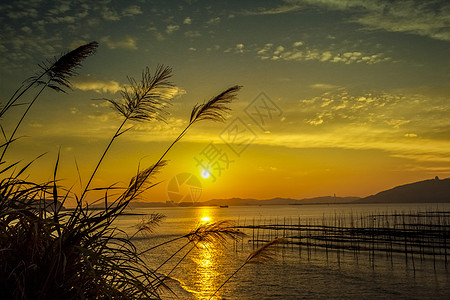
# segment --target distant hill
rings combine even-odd
[[[135,202],[130,202],[129,207],[132,208],[138,208],[155,207],[163,207],[170,206],[166,203],[162,202],[143,202],[137,201]],[[169,205],[172,206],[174,205]]]
[[[344,204],[353,203],[357,204],[372,203],[450,203],[450,178],[442,179],[435,178],[435,179],[426,180],[395,187],[364,198],[354,197],[344,197],[328,196],[302,199],[282,198],[281,197],[263,200],[253,199],[232,198],[228,199],[212,199],[207,201],[194,203],[179,203],[149,202],[131,202],[129,206],[131,208],[163,207],[186,206],[244,206],[267,205],[301,205],[334,204]],[[104,204],[91,205],[91,208],[103,209]]]
[[[173,206],[173,205],[165,203],[166,202],[147,202],[135,201],[129,203],[128,208],[135,209],[139,208],[158,207],[166,207]],[[105,205],[104,203],[98,203],[100,204],[89,205],[90,209],[104,209]]]
[[[341,197],[325,196],[321,197],[311,198],[299,200],[300,199],[282,198],[275,198],[263,200],[253,199],[229,198],[231,199],[214,199],[202,202],[196,202],[193,206],[192,202],[180,203],[149,202],[143,202],[137,201],[129,203],[129,208],[137,208],[160,207],[171,207],[178,206],[182,207],[201,206],[245,206],[268,205],[295,205],[328,204],[337,204],[350,203],[361,198],[357,197]],[[96,204],[89,206],[93,209],[103,209],[105,204]]]
[[[51,211],[51,212],[55,211],[55,204],[53,199],[46,199],[42,202],[43,201],[38,201],[34,203],[31,204],[31,206],[37,209],[43,209],[47,211]],[[66,210],[66,209],[59,200],[58,202],[57,200],[56,206],[57,210]]]
[[[226,205],[233,206],[258,205],[286,205],[321,204],[336,204],[349,203],[359,199],[358,197],[340,197],[326,196],[324,197],[320,197],[304,199],[280,198],[274,198],[265,200],[233,198],[229,199],[214,199],[198,203],[197,205],[203,205],[201,206],[211,205],[222,206]]]
[[[436,177],[435,179],[426,180],[417,182],[394,187],[394,188],[380,192],[374,195],[369,196],[355,201],[355,203],[450,203],[450,178],[440,179]]]

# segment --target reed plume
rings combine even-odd
[[[199,121],[204,120],[221,121],[221,122],[225,121],[225,113],[231,110],[228,106],[237,96],[236,93],[240,90],[241,86],[235,85],[222,92],[216,96],[207,101],[202,104],[197,104],[193,107],[190,118],[190,124]]]
[[[8,101],[2,108],[0,112],[0,118],[13,106],[21,96],[33,86],[37,84],[42,84],[58,91],[64,91],[63,87],[70,88],[70,79],[78,74],[76,70],[82,65],[82,61],[95,53],[98,47],[98,43],[94,41],[81,46],[65,54],[61,55],[59,59],[55,59],[53,62],[49,61],[44,62],[38,65],[42,71],[30,77],[23,82],[22,86],[18,88]],[[47,81],[42,79],[47,76]]]
[[[224,246],[226,245],[227,238],[235,240],[245,237],[245,233],[241,232],[236,226],[235,222],[231,220],[223,220],[215,222],[211,223],[201,224],[186,234],[164,242],[155,246],[153,246],[139,253],[141,255],[159,247],[178,240],[186,238],[188,241],[184,247],[192,243],[195,245],[202,243],[205,246],[216,244]]]
[[[190,121],[186,127],[179,135],[168,149],[168,150],[178,141],[183,137],[191,126],[195,123],[202,120],[209,120],[219,122],[224,122],[226,113],[231,110],[228,106],[233,100],[237,98],[237,93],[243,86],[236,85],[227,89],[216,96],[207,101],[202,104],[195,104],[191,112]]]
[[[29,104],[10,137],[3,133],[6,142],[2,144],[3,150],[0,160],[0,175],[12,174],[0,179],[0,299],[160,299],[158,288],[164,286],[164,281],[144,260],[129,236],[115,225],[116,219],[123,214],[129,203],[155,184],[150,181],[158,170],[166,164],[163,157],[194,123],[201,120],[225,121],[225,113],[229,111],[228,105],[236,96],[239,86],[230,88],[208,101],[194,107],[188,126],[155,164],[137,173],[122,194],[114,196],[115,201],[108,206],[108,192],[117,187],[96,188],[105,191],[105,209],[93,210],[84,202],[84,198],[100,165],[115,139],[127,131],[124,126],[129,121],[165,120],[167,106],[171,97],[170,89],[174,87],[169,81],[171,69],[159,65],[153,75],[148,68],[144,69],[140,82],[129,77],[129,85],[121,92],[122,100],[107,100],[124,119],[110,140],[80,196],[58,185],[57,173],[60,162],[59,153],[51,181],[39,184],[20,179],[32,163],[28,164],[17,172],[15,168],[18,162],[7,165],[3,160],[6,149],[15,140],[14,135],[33,104],[47,86],[61,93],[70,87],[70,79],[76,75],[82,61],[96,51],[98,44],[93,41],[62,56],[54,62],[47,62],[40,65],[42,72],[24,82],[0,111],[0,117],[17,103],[18,99],[33,86],[41,85],[40,90]],[[228,238],[237,239],[245,235],[237,229],[231,220],[200,225],[183,237],[192,248],[179,261],[174,268],[198,245],[224,245]],[[164,218],[159,214],[152,214],[138,224],[136,233],[153,231]],[[65,210],[61,207],[72,193],[76,201],[75,209]]]
[[[81,46],[63,55],[52,63],[50,60],[39,65],[45,75],[47,76],[48,80],[42,80],[40,74],[34,76],[29,78],[28,81],[35,82],[39,84],[48,85],[48,87],[60,92],[65,92],[63,88],[71,88],[71,84],[70,79],[78,74],[77,69],[82,66],[82,61],[95,53],[98,47],[98,43],[94,41]]]
[[[142,73],[141,81],[137,82],[134,78],[128,77],[130,83],[130,87],[126,87],[121,91],[122,101],[110,99],[106,99],[119,114],[123,116],[122,122],[110,140],[92,173],[80,197],[82,202],[97,171],[115,139],[127,131],[128,129],[123,130],[126,123],[130,120],[134,121],[165,120],[164,116],[168,113],[164,110],[172,96],[171,90],[174,86],[169,80],[172,75],[172,69],[159,65],[153,75],[147,66]],[[157,167],[161,167],[161,158],[157,163],[138,176],[133,189],[138,192],[141,186]],[[130,190],[127,190],[123,196],[128,197]]]
[[[98,47],[98,43],[94,41],[88,44],[79,47],[63,55],[52,63],[49,62],[40,64],[39,66],[42,70],[42,72],[27,79],[24,83],[14,94],[0,111],[0,118],[9,110],[28,89],[35,85],[42,85],[42,87],[28,105],[14,129],[9,138],[6,138],[7,142],[3,145],[4,147],[0,156],[0,161],[2,161],[10,144],[14,141],[14,136],[31,108],[46,87],[51,88],[59,92],[64,92],[65,87],[70,88],[70,79],[74,76],[78,74],[76,70],[81,67],[82,61],[91,55],[93,55]],[[27,83],[26,87],[23,86]],[[46,77],[46,80],[42,79]]]
[[[156,119],[164,121],[167,113],[164,109],[168,104],[172,96],[171,90],[175,87],[169,80],[172,75],[172,69],[161,65],[158,65],[154,74],[151,73],[149,68],[147,66],[142,73],[141,81],[137,82],[134,78],[128,77],[129,83],[129,87],[125,87],[121,92],[122,99],[121,103],[115,100],[105,99],[112,104],[114,109],[117,111],[126,119],[137,121],[146,121]]]
[[[275,255],[277,246],[286,242],[285,238],[278,238],[273,240],[266,243],[252,252],[250,254],[247,258],[245,264],[252,263],[263,263],[269,261],[273,259]]]
[[[158,213],[153,213],[141,219],[137,225],[136,226],[137,231],[136,232],[133,236],[139,233],[153,233],[155,229],[162,221],[166,216],[162,214]]]
[[[165,151],[159,159],[153,166],[148,169],[147,173],[147,177],[151,175],[160,164],[163,160],[166,155],[177,142],[186,134],[189,129],[194,123],[202,120],[221,121],[225,120],[225,115],[230,109],[227,105],[231,103],[237,96],[237,92],[243,87],[236,85],[227,89],[203,104],[196,104],[191,111],[190,122],[178,136]],[[145,176],[142,176],[143,180],[140,181],[142,185],[147,179]],[[136,184],[135,190],[141,189],[140,188],[139,184]],[[119,109],[120,105],[114,105],[115,109]]]
[[[201,244],[205,246],[218,244],[224,246],[228,239],[236,240],[237,239],[242,238],[245,234],[236,228],[235,222],[231,220],[222,220],[217,222],[202,224],[196,228],[186,235],[189,241],[195,244]]]

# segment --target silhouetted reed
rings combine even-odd
[[[138,251],[131,238],[141,233],[150,234],[164,217],[159,214],[153,214],[140,221],[131,236],[116,227],[114,221],[121,216],[130,203],[156,184],[151,180],[166,163],[163,159],[168,152],[184,135],[192,124],[201,120],[223,121],[229,105],[239,90],[239,86],[231,87],[205,103],[194,106],[188,125],[162,155],[156,163],[137,172],[126,188],[120,189],[114,186],[90,188],[91,183],[114,141],[128,130],[124,126],[129,121],[144,122],[150,120],[164,121],[173,86],[169,81],[171,74],[171,68],[158,66],[153,74],[149,68],[144,69],[140,82],[129,77],[129,86],[123,89],[120,100],[108,100],[116,111],[122,116],[122,120],[100,157],[80,195],[60,185],[58,175],[60,159],[58,154],[53,171],[53,178],[47,182],[37,183],[26,180],[32,161],[19,168],[20,162],[9,162],[4,158],[9,144],[18,141],[13,137],[25,116],[42,91],[48,87],[60,92],[70,87],[70,81],[83,60],[94,53],[98,44],[93,42],[75,49],[51,63],[41,64],[42,72],[28,79],[13,95],[0,112],[3,117],[31,87],[38,85],[43,86],[30,103],[11,134],[5,135],[0,163],[0,299],[159,299],[159,289],[165,286],[165,280],[176,266],[189,254],[194,247],[226,244],[227,239],[237,240],[243,235],[230,220],[200,225],[190,232],[177,238]],[[152,268],[142,259],[143,255],[160,246],[184,238],[187,243],[156,268]],[[190,250],[180,259],[168,274],[162,276],[156,272],[188,245],[192,245]],[[104,201],[104,209],[93,209],[84,200],[91,191],[101,191],[105,194],[97,200]],[[68,199],[75,199],[75,208],[68,210],[61,209]],[[244,264],[256,260],[255,256]]]
[[[135,235],[143,233],[145,234],[149,234],[153,233],[155,229],[165,217],[165,215],[157,213],[153,213],[151,214],[141,218],[135,226],[136,227],[136,231],[133,236],[130,237],[130,239],[134,237]]]
[[[108,143],[90,177],[80,197],[80,201],[83,201],[85,196],[96,173],[106,155],[116,138],[125,133],[128,129],[122,130],[128,121],[136,121],[141,122],[153,120],[164,120],[163,115],[167,114],[165,109],[170,98],[171,92],[173,85],[169,80],[170,79],[172,70],[168,67],[158,66],[153,76],[148,67],[142,72],[141,82],[136,82],[134,78],[128,77],[131,87],[126,87],[121,91],[122,101],[120,102],[116,100],[104,99],[112,104],[113,108],[123,117],[122,121]],[[147,176],[141,177],[139,182],[142,185],[155,169],[162,166],[160,159],[147,173]],[[137,189],[136,182],[136,180],[134,189]]]
[[[70,79],[77,74],[77,70],[81,65],[82,61],[89,56],[94,54],[98,46],[98,42],[92,42],[85,45],[83,45],[63,55],[59,59],[55,59],[53,63],[49,61],[43,63],[39,66],[42,70],[41,72],[25,80],[21,86],[16,91],[13,95],[2,108],[0,111],[0,118],[2,118],[5,113],[15,106],[18,100],[31,88],[35,86],[41,85],[42,87],[30,102],[9,137],[5,138],[7,139],[3,147],[0,157],[0,162],[2,162],[5,154],[10,144],[14,141],[14,137],[18,129],[22,123],[25,117],[35,102],[44,90],[48,87],[58,92],[64,92],[64,88],[71,88]]]
[[[285,238],[276,238],[274,239],[263,244],[263,245],[251,252],[247,258],[241,266],[234,271],[216,290],[210,297],[209,299],[212,299],[223,286],[233,277],[245,266],[248,264],[254,263],[258,264],[259,263],[263,263],[272,260],[274,257],[278,246],[286,242]]]

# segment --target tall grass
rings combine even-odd
[[[189,247],[189,251],[179,259],[174,268],[196,247],[214,244],[224,245],[228,239],[239,239],[242,235],[233,222],[223,221],[200,225],[189,233],[157,245],[149,245],[147,249],[137,249],[131,239],[138,233],[151,233],[164,217],[158,214],[149,215],[138,223],[134,234],[128,235],[115,226],[115,220],[124,213],[130,202],[155,185],[152,178],[168,163],[163,159],[169,151],[187,132],[194,123],[201,121],[224,121],[231,101],[235,99],[240,86],[230,87],[204,103],[194,106],[187,126],[162,154],[156,163],[140,170],[130,181],[127,187],[111,195],[111,187],[91,188],[92,181],[113,144],[121,135],[126,133],[125,124],[131,122],[164,121],[170,101],[171,90],[174,86],[170,81],[172,69],[159,65],[153,73],[146,67],[139,81],[129,77],[129,86],[121,91],[121,100],[106,99],[122,119],[99,158],[80,194],[59,185],[58,175],[60,159],[58,154],[52,171],[53,177],[50,181],[35,183],[27,180],[33,161],[27,163],[7,161],[7,150],[10,144],[18,142],[15,136],[26,115],[44,90],[50,88],[60,92],[70,87],[70,82],[83,60],[94,53],[98,46],[97,42],[91,42],[63,55],[52,63],[41,64],[41,72],[25,81],[1,108],[0,118],[16,110],[19,99],[27,96],[38,87],[11,133],[3,132],[4,142],[1,146],[0,167],[0,299],[159,299],[160,288],[167,288],[165,280],[173,270],[163,276],[156,271],[175,258],[182,249]],[[142,259],[144,253],[149,253],[160,246],[185,238],[186,244],[157,266],[149,266]],[[85,201],[87,195],[93,191],[104,191],[104,196],[97,199],[105,203],[104,209],[92,209]],[[75,200],[75,207],[69,210],[61,209],[68,199]]]

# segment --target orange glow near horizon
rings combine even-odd
[[[111,12],[108,18],[100,4],[91,1],[91,8],[81,15],[72,4],[60,10],[56,2],[40,1],[33,12],[22,11],[21,5],[0,4],[2,28],[7,29],[0,42],[0,77],[0,99],[9,99],[23,80],[34,73],[36,63],[73,49],[85,41],[99,39],[99,52],[85,60],[76,77],[70,79],[73,89],[66,94],[43,93],[27,115],[4,159],[5,166],[20,162],[19,168],[33,161],[23,176],[34,182],[45,182],[52,177],[56,160],[60,153],[57,178],[62,185],[80,196],[98,161],[125,116],[111,109],[111,103],[104,99],[122,102],[120,91],[128,87],[127,75],[139,81],[141,71],[148,66],[152,74],[158,62],[173,68],[173,88],[164,96],[170,105],[163,105],[165,123],[154,119],[143,122],[127,119],[123,132],[110,147],[93,179],[85,201],[92,203],[104,197],[101,189],[107,187],[126,188],[136,173],[154,165],[180,133],[187,133],[163,158],[169,162],[153,177],[155,185],[137,201],[164,203],[169,200],[167,182],[181,173],[193,174],[202,187],[181,185],[178,195],[188,195],[192,202],[222,198],[245,198],[264,199],[283,197],[298,199],[331,195],[364,197],[398,185],[439,177],[450,177],[450,150],[448,55],[445,45],[450,39],[445,22],[434,22],[434,18],[447,16],[447,4],[442,0],[408,10],[399,18],[387,13],[376,27],[372,22],[384,4],[392,14],[401,8],[391,1],[378,5],[368,5],[369,1],[355,1],[361,5],[336,5],[335,1],[286,1],[264,1],[256,6],[242,0],[225,5],[213,0],[207,7],[194,0],[178,4],[141,2],[128,8],[119,6],[128,13]],[[211,114],[223,117],[225,122],[214,122],[207,117],[185,130],[195,105],[219,95],[233,85],[242,86],[234,100]],[[0,119],[5,136],[11,136],[21,115],[21,108],[18,104]],[[422,29],[410,28],[417,18],[417,11],[430,18]],[[50,14],[61,14],[39,25],[39,32],[32,32],[39,20],[48,20]],[[60,33],[53,44],[45,46],[55,31]],[[76,202],[73,196],[66,204],[72,207]],[[75,26],[63,26],[68,19]],[[240,35],[227,34],[238,30]],[[306,9],[298,9],[298,2]],[[152,57],[144,62],[141,57]]]

